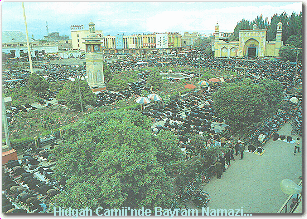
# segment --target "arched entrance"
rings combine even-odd
[[[221,57],[228,57],[228,49],[225,47],[224,46],[221,50]]]
[[[252,58],[258,57],[259,47],[259,42],[256,40],[254,39],[250,39],[246,41],[244,47],[244,56],[247,57],[254,57]]]

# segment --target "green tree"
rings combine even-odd
[[[168,131],[161,130],[158,135],[154,138],[155,143],[156,141],[157,153],[157,159],[159,163],[163,166],[167,175],[174,176],[180,173],[183,162],[184,157],[183,154],[180,149],[177,145],[178,139],[172,132]]]
[[[112,73],[107,63],[104,62],[103,65],[103,70],[105,83],[108,83],[113,77]]]
[[[287,61],[295,62],[297,60],[295,59],[302,60],[302,53],[301,49],[294,47],[296,46],[291,45],[289,46],[282,46],[279,52],[279,56],[282,57],[282,60]]]
[[[299,35],[297,36],[301,38],[302,36],[302,28],[303,30],[302,21],[302,12],[299,12],[301,13],[297,15],[297,14],[293,12],[290,17],[289,20],[289,37],[293,35]]]
[[[230,41],[238,41],[239,39],[239,31],[242,30],[250,30],[252,29],[252,25],[251,25],[250,21],[249,21],[245,19],[241,19],[243,20],[239,21],[234,29],[234,34],[231,38]]]
[[[109,90],[116,91],[127,90],[129,87],[128,83],[136,82],[137,81],[137,77],[136,72],[132,71],[128,71],[130,72],[122,72],[114,74],[112,78],[106,85],[107,89]]]
[[[258,84],[253,83],[251,80],[247,79],[242,82],[238,83],[232,83],[226,84],[213,95],[214,105],[218,116],[226,120],[226,123],[229,124],[231,129],[237,131],[239,130],[242,131],[248,126],[258,122],[267,117],[276,110],[281,100],[282,96],[282,92],[280,84],[276,81],[272,81],[268,80],[262,81]]]
[[[13,98],[12,99],[12,106],[20,105],[31,104],[39,100],[40,99],[37,95],[37,93],[33,92],[27,87],[24,86],[24,87],[10,89],[6,89],[2,92],[4,92],[4,96]]]
[[[155,70],[152,71],[154,72],[150,72],[149,77],[147,79],[147,86],[149,87],[153,87],[153,90],[161,90],[162,87],[164,82],[161,75]]]
[[[30,75],[28,79],[27,85],[30,90],[31,91],[40,94],[44,94],[48,91],[49,85],[49,83],[42,77],[35,73],[34,73]]]
[[[286,42],[286,44],[290,45],[295,47],[302,48],[303,43],[302,36],[300,35],[291,35]]]
[[[267,29],[268,27],[268,23],[267,19],[264,20],[262,16],[263,15],[257,16],[251,23],[252,28],[255,23],[259,29]]]
[[[81,103],[83,107],[84,108],[86,104],[88,105],[92,105],[94,104],[96,99],[95,95],[91,90],[89,86],[86,81],[80,80],[78,79],[74,81],[67,81],[64,85],[62,91],[61,89],[57,97],[58,100],[66,102],[68,107],[71,108],[78,110],[81,110]]]
[[[149,119],[137,112],[131,111],[112,111],[107,113],[96,112],[87,116],[84,120],[70,126],[66,132],[63,144],[54,148],[54,153],[57,160],[54,177],[59,180],[66,180],[66,185],[65,190],[52,199],[52,205],[59,206],[77,208],[82,208],[86,206],[93,208],[100,206],[104,208],[119,208],[124,207],[139,208],[143,207],[152,209],[157,206],[161,207],[170,208],[173,201],[173,190],[171,184],[171,179],[165,171],[168,167],[162,166],[168,163],[172,163],[172,160],[180,158],[180,155],[174,157],[170,157],[168,162],[161,154],[161,145],[169,150],[168,155],[177,154],[178,150],[172,145],[172,141],[177,139],[169,133],[166,133],[167,136],[158,136],[157,138],[163,142],[159,143],[152,138],[150,127],[151,123]],[[177,142],[173,142],[175,146]]]
[[[268,27],[267,34],[267,39],[268,41],[272,41],[276,39],[277,28],[277,24],[280,22],[278,14],[274,14],[271,18],[271,21]]]

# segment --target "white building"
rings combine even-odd
[[[71,28],[72,50],[78,50],[85,51],[85,49],[84,38],[85,38],[90,34],[90,30],[84,30],[84,29],[83,25],[72,25]],[[103,31],[97,30],[95,30],[95,24],[92,22],[90,22],[89,25],[89,29],[94,28],[95,33],[101,36],[103,36]]]
[[[164,33],[166,34],[156,34],[156,48],[168,48],[168,34]]]

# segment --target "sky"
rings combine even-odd
[[[302,2],[192,2],[190,1],[182,2],[108,2],[29,2],[24,2],[29,36],[33,34],[35,39],[40,39],[47,35],[46,22],[48,23],[48,27],[49,33],[54,32],[58,32],[62,35],[66,35],[70,36],[70,25],[84,25],[84,29],[88,29],[88,23],[92,21],[96,26],[96,30],[102,30],[104,35],[115,35],[119,33],[123,33],[127,35],[134,33],[163,32],[196,32],[208,34],[214,32],[214,27],[218,21],[221,32],[232,32],[238,21],[242,20],[243,18],[251,21],[261,14],[265,17],[271,18],[275,13],[279,14],[283,12],[289,14],[302,12]],[[21,31],[25,33],[25,26],[21,2],[10,2],[5,0],[1,2],[2,6],[2,31]]]

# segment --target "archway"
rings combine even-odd
[[[224,48],[221,48],[221,57],[228,57],[228,49],[226,47],[222,47]]]
[[[250,39],[245,42],[244,49],[244,56],[247,57],[254,57],[252,58],[258,57],[259,47],[259,42],[256,40],[252,38]]]

